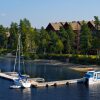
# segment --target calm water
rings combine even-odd
[[[100,98],[100,85],[96,85],[86,86],[82,84],[72,84],[68,86],[53,87],[45,88],[39,88],[21,89],[9,89],[9,86],[13,84],[13,82],[0,78],[0,100],[99,100]],[[43,77],[47,80],[45,81],[60,80],[67,79],[78,78],[82,77],[82,74],[77,72],[74,72],[63,66],[58,66],[48,65],[41,63],[26,62],[25,65],[28,67],[25,69],[26,73],[30,74],[32,77]],[[12,59],[0,59],[0,69],[3,71],[12,71],[13,69],[14,60]],[[22,69],[24,69],[23,67]]]

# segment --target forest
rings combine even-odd
[[[12,22],[10,26],[11,27],[5,27],[2,25],[0,25],[0,54],[11,52],[12,52],[16,51],[18,38],[18,34],[21,34],[21,38],[23,50],[25,55],[29,55],[31,56],[33,54],[38,55],[36,54],[45,55],[53,54],[64,55],[64,54],[71,55],[96,55],[97,58],[100,58],[100,29],[99,31],[100,25],[100,21],[98,17],[99,16],[94,16],[95,29],[96,29],[94,33],[92,32],[91,31],[85,22],[85,21],[82,22],[80,38],[79,45],[79,50],[77,50],[75,46],[76,46],[76,41],[75,43],[76,37],[76,32],[75,34],[70,26],[69,27],[68,29],[64,29],[62,26],[61,28],[59,32],[60,33],[57,33],[53,31],[46,31],[44,27],[41,27],[41,29],[37,29],[33,27],[32,26],[29,20],[25,18],[20,20],[20,23]]]

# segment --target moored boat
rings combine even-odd
[[[20,59],[21,61],[21,34],[19,32],[18,43],[17,49],[15,62],[14,69],[15,71],[15,68],[17,60],[18,60],[18,67],[19,69],[17,73],[18,77],[16,79],[12,79],[14,80],[14,85],[15,83],[16,87],[18,86],[19,88],[19,86],[24,88],[28,88],[31,87],[31,83],[28,79],[27,76],[21,75],[20,69],[21,63]]]
[[[15,85],[20,86],[24,88],[28,88],[31,87],[31,83],[26,76],[21,76],[23,75],[19,74],[18,79],[14,79],[14,81]]]
[[[100,83],[100,71],[96,71],[92,70],[94,71],[89,71],[86,73],[85,74],[83,78],[83,82],[89,84],[93,84]]]
[[[21,74],[21,66],[23,65],[25,68],[24,61],[24,56],[22,56],[22,57],[21,59],[21,55],[23,55],[23,51],[21,48],[22,46],[21,39],[21,35],[19,32],[18,37],[18,43],[17,47],[15,60],[14,69],[13,73],[9,72],[11,73],[6,73],[12,76],[14,76],[13,80],[16,87],[18,86],[19,88],[19,86],[23,88],[28,88],[32,86],[30,85],[37,86],[37,85],[39,82],[43,82],[46,81],[42,78],[35,78],[33,79],[29,78],[29,75],[25,75]],[[17,68],[17,72],[15,72],[16,66]],[[22,61],[22,65],[21,63]]]

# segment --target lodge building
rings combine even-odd
[[[65,28],[63,29],[68,29],[69,26],[71,26],[71,27],[74,32],[75,34],[76,32],[76,38],[75,43],[76,41],[76,46],[77,52],[79,50],[80,46],[80,39],[81,29],[83,22],[84,21],[74,21],[70,22],[63,22],[49,23],[46,28],[46,29],[48,32],[53,31],[57,33],[59,33],[61,27]],[[85,22],[88,26],[90,29],[92,33],[93,34],[94,34],[96,30],[95,23],[93,20],[91,21],[85,21]]]

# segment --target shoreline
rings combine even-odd
[[[48,60],[44,59],[40,59],[38,60],[34,60],[34,62],[39,62],[51,65],[55,65],[56,67],[56,65],[61,67],[61,65],[75,71],[84,72],[91,70],[100,70],[100,66],[98,65],[84,65],[71,63],[63,62],[61,62],[57,60]]]
[[[62,67],[60,66],[66,67],[74,71],[82,72],[86,72],[92,70],[100,70],[100,66],[98,65],[84,65],[71,63],[63,62],[61,62],[57,60],[50,60],[42,59],[38,59],[33,61],[34,62],[41,63],[45,63],[47,65],[52,65]]]
[[[40,64],[52,65],[61,67],[63,67],[61,66],[66,67],[74,71],[85,72],[91,70],[100,70],[100,66],[98,65],[84,65],[71,63],[63,62],[56,60],[40,59],[36,59],[34,60],[24,60],[27,62],[32,62]],[[0,56],[1,60],[3,57],[3,59],[7,58],[10,59],[8,58],[14,59],[14,57],[10,57]]]

